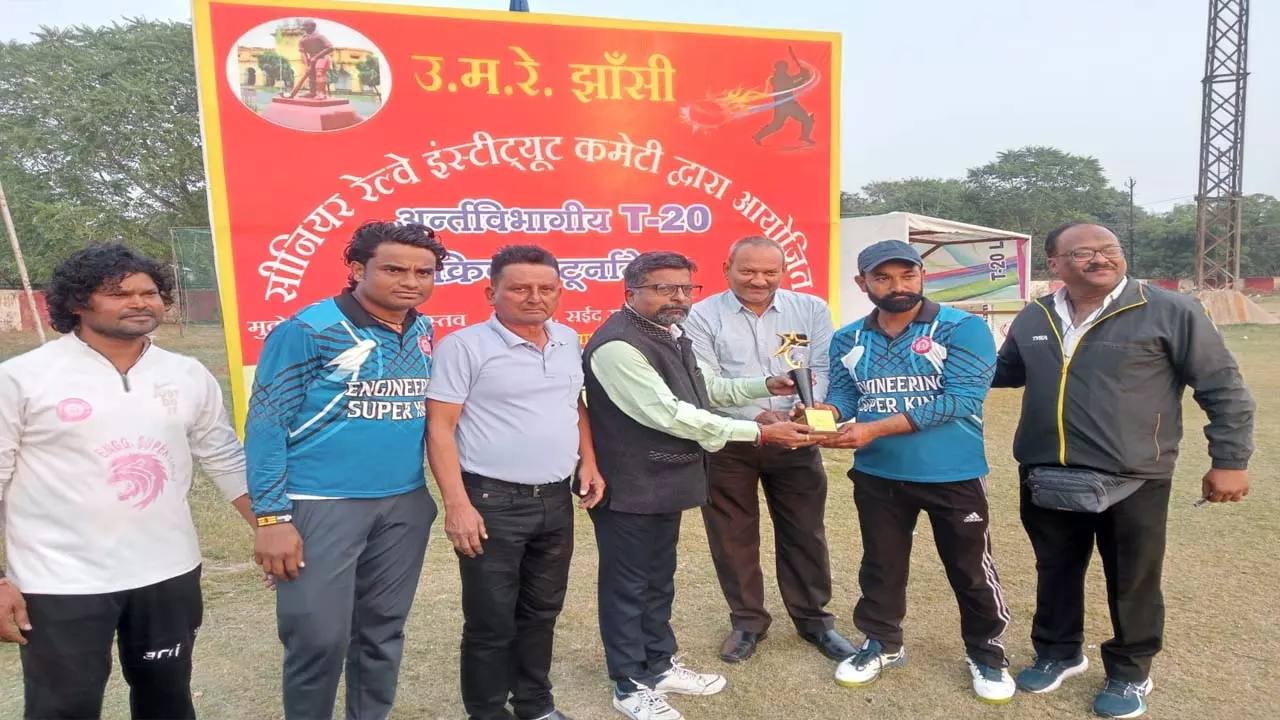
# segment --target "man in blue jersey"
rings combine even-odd
[[[424,484],[425,395],[431,372],[433,327],[415,308],[428,299],[447,251],[431,231],[419,225],[370,222],[357,229],[343,256],[351,272],[350,287],[336,297],[313,304],[280,325],[267,337],[257,368],[246,433],[249,488],[258,525],[255,558],[276,579],[278,635],[284,645],[283,702],[287,719],[332,718],[339,678],[345,663],[347,719],[386,718],[393,703],[403,646],[403,626],[416,590],[436,506]]]
[[[859,580],[862,595],[854,611],[854,623],[867,637],[857,654],[838,665],[835,680],[844,687],[871,684],[884,669],[906,663],[901,624],[906,612],[906,591],[913,532],[921,510],[929,515],[936,546],[960,606],[962,633],[975,692],[984,702],[1001,703],[1011,699],[1015,691],[1002,643],[1009,617],[991,555],[982,418],[982,406],[994,372],[995,348],[991,333],[979,317],[924,299],[922,256],[906,242],[888,239],[865,248],[858,257],[858,283],[876,307],[868,316],[841,329],[832,337],[828,405],[846,425],[823,446],[856,449],[851,476],[864,548]]]

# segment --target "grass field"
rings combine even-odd
[[[1275,484],[1280,457],[1280,327],[1240,326],[1224,329],[1258,401],[1257,451],[1250,471],[1256,488],[1244,504],[1192,509],[1207,463],[1200,411],[1188,400],[1183,457],[1173,494],[1165,578],[1167,613],[1166,649],[1155,663],[1151,718],[1280,718],[1280,670],[1272,662],[1280,651],[1280,581],[1276,573],[1280,534],[1280,495]],[[1095,561],[1090,576],[1087,630],[1090,671],[1047,698],[1020,694],[1007,706],[992,708],[978,703],[969,691],[955,601],[945,580],[923,517],[913,558],[906,635],[912,662],[864,691],[840,689],[831,681],[834,665],[793,635],[774,588],[768,598],[778,623],[755,657],[742,666],[725,666],[715,652],[728,627],[727,611],[712,569],[699,514],[685,516],[673,623],[689,665],[727,674],[731,688],[713,698],[677,698],[672,702],[691,720],[777,718],[1000,718],[1078,718],[1087,716],[1091,699],[1103,680],[1097,645],[1110,635],[1100,564]],[[274,606],[251,562],[251,533],[208,483],[201,482],[190,498],[205,554],[205,620],[196,649],[194,687],[201,718],[280,718],[279,665],[281,650],[275,635]],[[437,520],[424,575],[410,620],[395,719],[462,718],[457,661],[461,622],[457,565]],[[1009,447],[1017,417],[1018,392],[996,391],[987,404],[993,542],[997,564],[1014,617],[1008,644],[1015,671],[1031,661],[1029,633],[1035,585],[1032,551],[1018,520],[1016,478]],[[554,678],[560,709],[581,720],[614,718],[598,632],[594,592],[596,556],[589,520],[581,513],[566,609],[559,620]],[[830,485],[827,517],[838,628],[850,635],[860,545],[845,451],[827,456]],[[196,355],[224,379],[227,369],[218,329],[189,327],[184,337],[167,328],[158,339],[167,348]],[[21,716],[22,690],[18,653],[12,646],[0,648],[0,719]],[[117,673],[108,689],[106,718],[127,718],[127,689]],[[34,345],[31,336],[0,336],[0,356],[6,357]],[[767,583],[772,584],[772,537],[766,537],[763,550]]]

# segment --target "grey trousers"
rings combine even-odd
[[[283,699],[286,720],[328,720],[332,719],[339,679],[345,663],[347,720],[380,720],[387,717],[394,701],[404,641],[403,627],[413,600],[422,568],[430,529],[438,508],[425,487],[402,495],[375,499],[298,500],[294,504],[293,521],[302,538],[304,565],[297,580],[276,583],[278,635],[284,646]]]

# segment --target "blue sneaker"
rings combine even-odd
[[[1066,679],[1083,674],[1089,667],[1088,658],[1082,655],[1076,658],[1064,660],[1036,657],[1033,666],[1024,669],[1017,674],[1016,682],[1019,689],[1036,694],[1043,694],[1057,690]]]
[[[1121,719],[1138,717],[1146,713],[1147,707],[1145,697],[1153,690],[1153,684],[1149,677],[1144,683],[1128,683],[1108,677],[1105,687],[1095,698],[1092,711],[1100,717]]]

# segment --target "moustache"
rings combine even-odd
[[[138,312],[130,313],[122,315],[122,319],[128,319],[138,317],[152,318],[156,317],[155,313],[150,311],[145,311],[143,312]]]
[[[1088,273],[1096,272],[1102,269],[1113,270],[1115,269],[1115,265],[1110,263],[1105,264],[1095,263],[1091,263],[1083,269],[1083,272]]]

